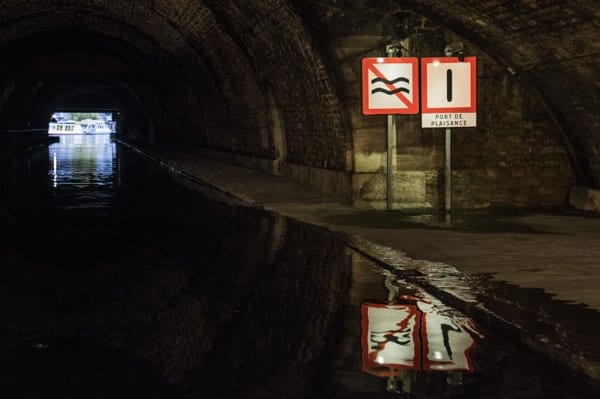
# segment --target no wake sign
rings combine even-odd
[[[362,63],[363,112],[366,115],[383,114],[417,114],[419,110],[418,73],[418,59],[411,57],[363,58]]]

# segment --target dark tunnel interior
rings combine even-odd
[[[591,332],[598,328],[598,309],[543,291],[561,285],[556,275],[570,273],[572,286],[557,287],[596,300],[597,239],[600,188],[600,9],[597,0],[78,0],[0,0],[0,275],[0,331],[8,331],[0,347],[0,397],[31,398],[54,392],[56,396],[175,398],[212,397],[285,398],[580,397],[598,390],[598,345]],[[369,79],[361,60],[391,55],[390,48],[399,56],[422,59],[457,55],[460,62],[476,60],[477,126],[448,129],[427,127],[418,113],[389,116],[364,114],[363,95]],[[49,135],[49,122],[56,112],[108,113],[117,128],[112,134]],[[414,349],[407,364],[385,366],[388,346]],[[369,246],[355,237],[360,233],[383,236],[381,247]],[[513,255],[513,249],[538,256],[531,265]],[[385,313],[404,318],[382,332],[376,328],[388,322]],[[506,279],[498,266],[516,269],[515,280]],[[443,294],[448,305],[421,287]],[[552,361],[537,353],[550,347]],[[477,245],[500,254],[489,258]],[[312,212],[307,222],[292,217]],[[383,94],[401,90],[388,84]],[[513,323],[519,331],[498,328]],[[451,83],[444,95],[452,101]]]
[[[380,52],[386,42],[403,39],[409,53],[418,56],[442,55],[445,44],[453,43],[484,60],[480,72],[480,125],[493,147],[458,136],[458,150],[466,159],[457,158],[458,166],[476,184],[497,183],[510,173],[551,174],[550,169],[561,169],[557,192],[520,198],[518,181],[510,181],[500,191],[487,193],[506,206],[556,206],[565,203],[571,185],[597,188],[600,166],[597,131],[598,122],[597,17],[593,0],[564,5],[549,1],[528,3],[518,8],[511,2],[488,2],[454,1],[443,5],[427,1],[344,1],[335,2],[235,1],[143,2],[54,2],[30,1],[12,5],[0,14],[2,90],[0,98],[0,130],[43,129],[56,109],[120,109],[121,136],[159,146],[215,151],[228,158],[249,158],[271,173],[282,174],[331,193],[346,202],[375,204],[380,195],[364,180],[378,168],[364,154],[381,152],[378,140],[384,118],[364,118],[357,107],[356,91],[359,57]],[[417,139],[410,132],[407,151],[435,151],[440,144],[436,137]],[[471,198],[466,191],[462,200],[466,208],[493,203],[483,198]],[[336,182],[329,190],[321,178],[310,178],[310,170],[316,169]],[[431,155],[420,171],[437,169],[439,160]],[[425,193],[426,199],[414,203],[435,202],[435,193]],[[408,119],[405,130],[414,131],[415,120]],[[538,183],[542,193],[549,179],[542,177]],[[488,170],[486,177],[478,174],[478,170]],[[436,183],[425,179],[426,187]]]

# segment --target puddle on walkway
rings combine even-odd
[[[495,212],[487,211],[456,212],[452,215],[446,215],[442,213],[425,213],[421,210],[415,210],[389,211],[376,210],[372,211],[362,211],[355,214],[333,215],[325,217],[326,222],[343,225],[356,225],[369,228],[388,229],[400,229],[453,230],[465,232],[484,233],[509,233],[532,234],[562,234],[559,232],[553,232],[540,226],[537,228],[530,224],[519,222],[519,217],[523,214],[515,211],[499,210]]]
[[[76,150],[57,150],[57,165],[69,165],[73,172],[63,174],[58,166],[55,173],[53,156],[37,156],[12,167],[9,179],[28,182],[1,197],[5,224],[0,227],[0,328],[3,332],[0,349],[0,393],[10,398],[383,398],[394,397],[435,398],[586,397],[590,389],[544,360],[510,344],[421,289],[376,266],[348,248],[340,236],[259,210],[214,200],[173,182],[173,177],[138,157],[105,144],[84,154],[101,153],[104,161],[65,162],[61,157],[72,157]],[[84,176],[78,184],[67,184],[73,176]],[[101,164],[99,171],[81,172],[78,168],[92,168]],[[18,205],[24,202],[36,208],[29,209]],[[57,191],[63,181],[68,189]],[[98,191],[100,207],[93,197]]]

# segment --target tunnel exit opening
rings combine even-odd
[[[116,119],[121,115],[118,111],[103,109],[60,109],[52,114],[48,126],[48,136],[57,139],[56,143],[49,146],[50,168],[49,174],[53,188],[68,192],[65,198],[77,198],[77,207],[85,207],[87,202],[98,205],[110,190],[113,185],[116,173],[116,145],[113,139],[117,130],[117,124]],[[75,196],[71,190],[75,190],[79,193]]]
[[[71,112],[57,111],[53,113],[48,125],[48,136],[77,135],[106,135],[115,134],[117,130],[116,116],[118,112],[100,110],[100,111]]]

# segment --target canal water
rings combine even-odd
[[[65,136],[47,149],[2,161],[0,207],[0,397],[15,398],[582,398],[596,395],[582,380],[549,361],[503,339],[396,274],[375,265],[345,245],[344,237],[236,202],[184,178],[142,156],[113,142],[110,135]]]

